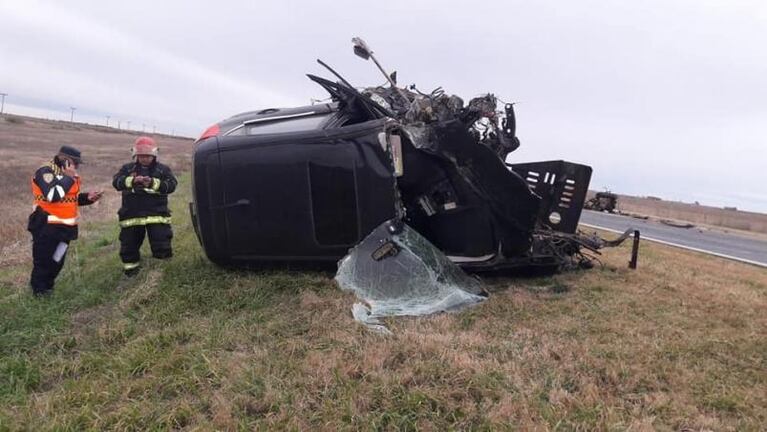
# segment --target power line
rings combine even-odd
[[[6,97],[10,94],[6,93],[0,92],[0,115],[5,114],[4,107]],[[131,130],[131,120],[125,120],[117,119],[117,123],[116,127],[121,130],[123,123],[127,124],[125,130]],[[74,119],[75,111],[79,108],[72,106],[69,107],[70,113],[70,123],[74,123]],[[111,115],[104,115],[106,127],[110,127]],[[157,133],[157,124],[150,124],[152,127],[152,135]],[[146,130],[147,126],[146,123],[142,123],[142,132],[146,134]],[[173,130],[173,134],[175,134],[175,130]],[[87,118],[85,122],[87,123]]]

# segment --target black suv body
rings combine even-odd
[[[454,262],[466,269],[479,271],[524,266],[560,267],[572,262],[584,242],[575,235],[592,168],[563,161],[553,161],[506,165],[505,157],[519,146],[512,104],[505,104],[505,111],[496,110],[496,98],[491,94],[472,99],[465,107],[462,99],[437,90],[428,95],[403,89],[375,87],[360,92],[344,81],[336,83],[312,75],[308,76],[331,94],[332,103],[285,109],[269,109],[240,114],[213,125],[197,141],[193,159],[193,201],[190,206],[195,231],[209,259],[220,264],[251,264],[275,261],[335,262],[383,223],[391,220],[409,225]]]

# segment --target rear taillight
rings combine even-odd
[[[214,125],[207,128],[197,140],[197,142],[201,141],[208,138],[213,137],[218,135],[220,131],[220,128],[218,124],[214,124]]]

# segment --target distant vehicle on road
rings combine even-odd
[[[590,210],[601,211],[610,213],[614,213],[617,206],[617,202],[618,198],[617,194],[609,192],[598,192],[595,196],[589,200],[584,204],[584,208]]]

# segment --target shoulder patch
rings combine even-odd
[[[47,172],[42,175],[43,180],[47,183],[51,183],[53,181],[54,177],[53,173],[52,173]]]

